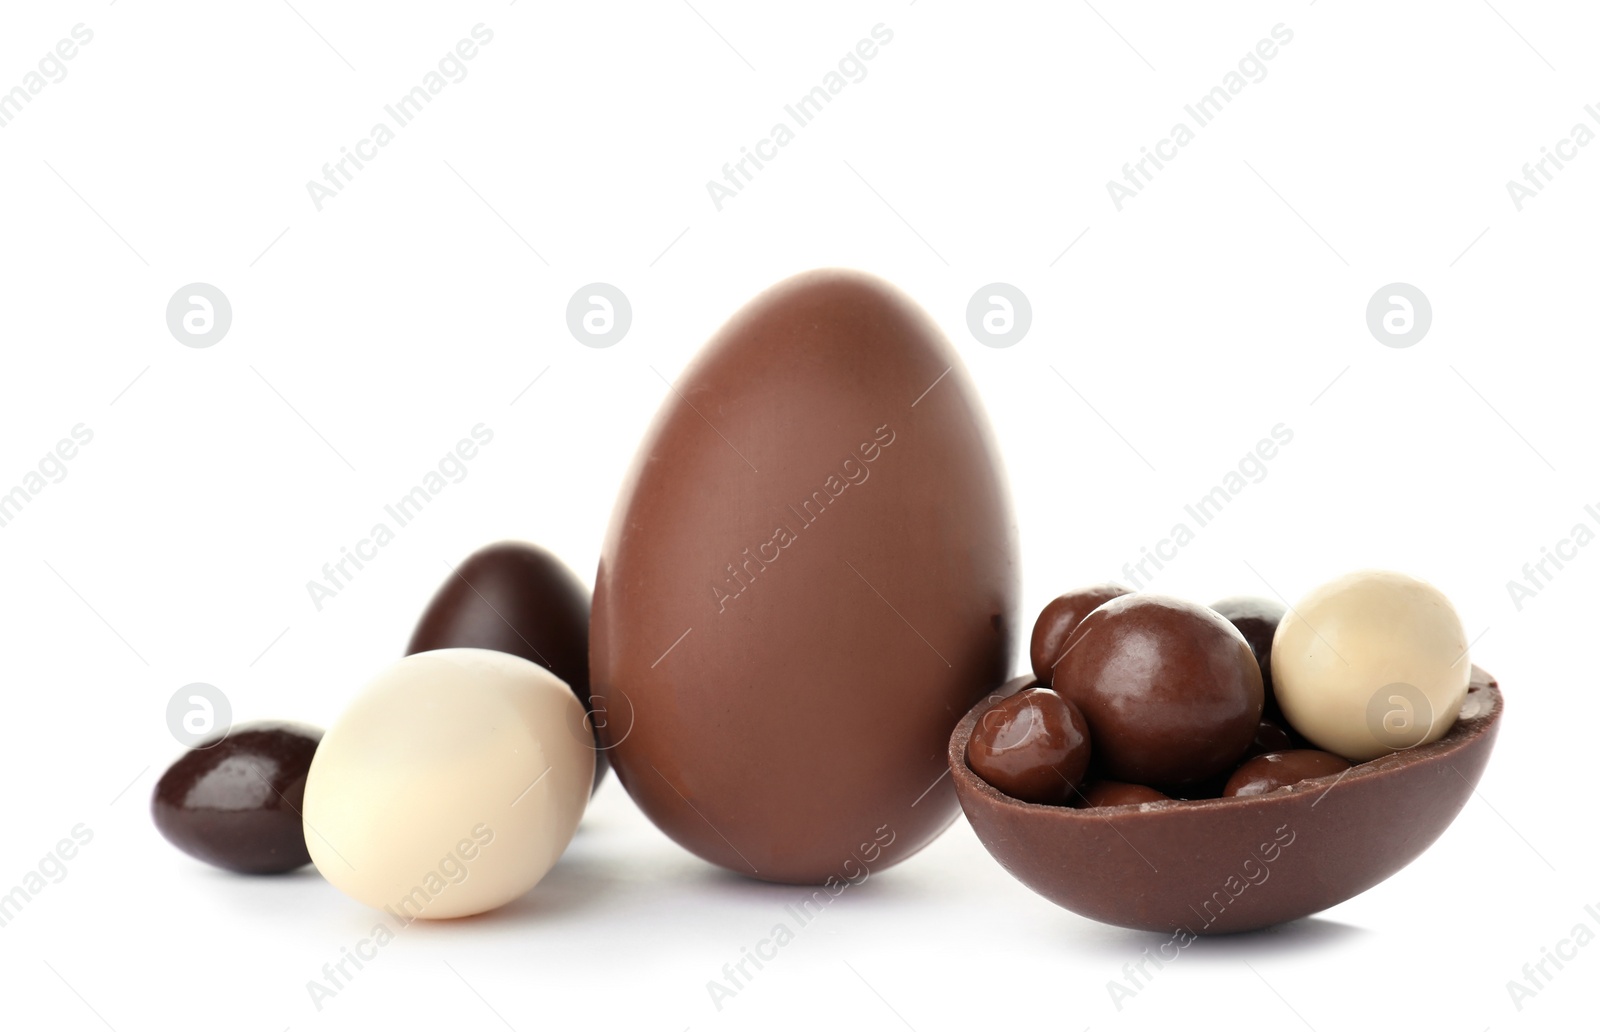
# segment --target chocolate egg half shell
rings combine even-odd
[[[604,542],[594,598],[591,657],[595,704],[608,712],[600,736],[621,782],[651,820],[684,847],[712,863],[763,880],[817,884],[863,863],[879,870],[916,852],[948,826],[958,809],[942,767],[949,733],[973,702],[1004,681],[1013,657],[1018,593],[1016,534],[1000,463],[980,402],[952,347],[915,303],[882,281],[847,271],[817,271],[786,280],[745,305],[711,340],[673,386],[626,477]]]
[[[947,755],[958,798],[980,841],[1009,873],[1051,901],[1082,916],[1125,927],[1168,933],[1184,930],[1193,935],[1254,930],[1319,912],[1371,888],[1410,863],[1441,835],[1471,796],[1488,762],[1504,706],[1495,679],[1474,667],[1468,696],[1450,730],[1439,740],[1258,796],[1158,802],[1082,809],[1028,803],[1002,794],[973,773],[964,762],[968,738],[988,708],[1029,682],[1021,678],[974,706],[952,735]],[[1439,899],[1440,907],[1460,906],[1454,897]]]
[[[449,648],[484,648],[516,655],[547,668],[570,687],[586,711],[590,705],[588,642],[591,598],[588,589],[561,560],[537,545],[516,541],[503,541],[478,549],[451,572],[420,617],[405,654]],[[605,753],[596,747],[594,786],[596,790],[608,767]],[[576,726],[572,729],[585,741],[595,741],[588,727]]]

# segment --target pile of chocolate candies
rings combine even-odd
[[[993,787],[1016,799],[1041,804],[1089,807],[1260,795],[1439,739],[1454,724],[1468,690],[1471,666],[1461,621],[1447,599],[1434,586],[1400,573],[1362,570],[1323,584],[1291,608],[1264,598],[1232,597],[1209,606],[1105,583],[1063,594],[1043,608],[1032,634],[1030,656],[1036,681],[988,710],[972,733],[966,755],[969,767]]]
[[[606,766],[587,715],[590,593],[572,572],[547,551],[516,541],[482,548],[457,567],[423,612],[403,657],[376,675],[326,734],[307,725],[278,722],[238,723],[181,756],[157,782],[152,805],[156,827],[176,847],[203,861],[234,872],[258,874],[289,872],[313,861],[326,879],[354,899],[404,918],[449,918],[484,912],[518,898],[540,880],[564,851]]]

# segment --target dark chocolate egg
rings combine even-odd
[[[1046,685],[1051,685],[1054,672],[1064,656],[1067,639],[1086,615],[1106,601],[1130,593],[1131,589],[1115,583],[1103,583],[1079,589],[1059,595],[1044,607],[1035,623],[1030,642],[1030,660],[1035,676]]]
[[[307,773],[323,731],[297,723],[262,721],[235,725],[224,738],[208,740],[180,757],[159,779],[152,800],[152,816],[160,833],[183,852],[214,866],[241,873],[283,873],[310,863],[302,826],[303,797]]]
[[[892,286],[861,274],[830,269],[793,277],[752,300],[717,333],[672,387],[623,484],[604,544],[596,581],[591,659],[595,700],[611,714],[600,734],[621,781],[644,812],[670,837],[707,861],[764,880],[810,884],[896,863],[930,843],[952,821],[958,808],[942,763],[948,734],[970,705],[1004,680],[1013,659],[1018,589],[1016,534],[1000,462],[980,402],[956,354],[924,312]]]
[[[573,690],[586,711],[590,705],[588,642],[591,596],[581,581],[560,560],[542,548],[525,542],[505,541],[479,549],[454,569],[430,602],[413,633],[405,654],[449,648],[484,648],[520,656],[551,671]],[[594,781],[596,789],[607,768],[606,751],[597,748]],[[589,740],[590,730],[575,726],[574,732]],[[591,718],[598,725],[605,717],[595,713]]]

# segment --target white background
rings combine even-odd
[[[1600,548],[1585,549],[1518,610],[1506,586],[1600,504],[1594,457],[1594,238],[1600,147],[1588,146],[1518,211],[1505,188],[1600,102],[1593,12],[1556,4],[1240,3],[1221,13],[1133,4],[737,3],[367,5],[256,3],[7,5],[0,30],[0,90],[15,86],[79,22],[95,37],[0,133],[0,491],[14,486],[77,423],[95,438],[0,535],[5,706],[0,887],[15,885],[77,823],[94,839],[0,934],[0,999],[7,1028],[621,1027],[626,1028],[1168,1028],[1206,1018],[1233,1027],[1561,1028],[1594,1020],[1600,945],[1589,946],[1518,1012],[1505,986],[1600,905],[1593,861],[1594,636]],[[1205,601],[1236,592],[1298,594],[1348,568],[1393,567],[1433,580],[1457,602],[1479,662],[1502,678],[1509,714],[1481,790],[1432,850],[1389,882],[1321,915],[1271,932],[1198,943],[1118,1010],[1105,985],[1161,937],[1096,925],[1035,897],[990,860],[963,820],[924,853],[848,892],[719,1012],[705,988],[805,892],[746,881],[699,863],[652,828],[611,777],[564,860],[532,894],[497,914],[408,930],[318,1012],[305,988],[373,919],[309,871],[272,880],[223,876],[170,849],[147,817],[153,782],[178,752],[163,715],[178,686],[206,680],[227,692],[237,719],[285,716],[327,725],[366,677],[395,657],[449,562],[504,536],[540,541],[590,580],[616,488],[645,425],[699,344],[748,297],[791,273],[822,265],[858,266],[896,282],[943,325],[987,402],[1009,471],[1023,544],[1026,613],[1076,584],[1115,577],[1280,421],[1294,441],[1158,578],[1155,588]],[[349,587],[317,611],[305,588],[479,421],[495,440]],[[305,187],[481,21],[495,34],[467,70],[319,212]],[[881,21],[894,41],[720,213],[705,187]],[[1105,188],[1281,22],[1294,39],[1122,212]],[[625,290],[635,321],[615,348],[586,349],[566,329],[567,298],[593,280]],[[1016,347],[981,347],[965,328],[968,298],[994,280],[1026,291],[1035,319]],[[1414,348],[1382,347],[1364,323],[1369,297],[1395,280],[1427,293],[1434,324]],[[232,300],[232,329],[211,349],[181,347],[163,319],[169,297],[200,280]]]

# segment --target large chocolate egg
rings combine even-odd
[[[595,705],[608,711],[601,737],[622,783],[650,819],[685,848],[731,870],[774,882],[816,883],[899,862],[933,840],[958,810],[942,761],[950,731],[972,703],[1003,682],[1013,658],[1018,582],[1015,529],[999,460],[981,405],[953,349],[918,306],[884,282],[857,273],[821,270],[786,280],[749,303],[711,340],[671,390],[625,479],[602,550],[594,600],[591,664]]]
[[[405,654],[449,648],[484,648],[520,656],[551,671],[572,689],[586,710],[590,704],[588,645],[591,594],[574,573],[555,556],[534,544],[506,541],[482,547],[453,569],[420,618]],[[596,749],[594,785],[596,789],[608,766],[604,751]],[[590,742],[590,730],[584,726],[573,730]]]

